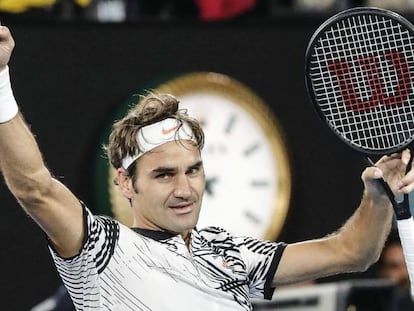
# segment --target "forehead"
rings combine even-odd
[[[184,141],[174,141],[163,144],[146,153],[138,159],[137,166],[141,169],[146,169],[150,170],[162,166],[167,166],[176,167],[181,166],[192,165],[196,162],[201,160],[201,156],[199,148],[192,142],[186,140]]]

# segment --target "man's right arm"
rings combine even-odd
[[[78,253],[84,240],[82,208],[78,199],[62,184],[51,176],[51,174],[45,165],[34,137],[21,115],[9,116],[7,111],[13,111],[13,103],[9,95],[4,96],[7,92],[12,93],[8,85],[8,69],[7,65],[15,43],[7,27],[1,26],[0,31],[0,153],[0,169],[10,190],[25,210],[39,225],[47,234],[61,256],[69,257]]]

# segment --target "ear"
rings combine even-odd
[[[119,189],[125,198],[129,199],[133,199],[132,198],[135,192],[134,190],[132,178],[129,176],[125,169],[121,168],[118,168],[116,172],[116,176],[118,184]]]

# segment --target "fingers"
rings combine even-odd
[[[388,162],[395,160],[401,159],[404,164],[408,164],[410,157],[410,150],[407,149],[400,153],[394,153],[390,155],[386,155],[381,157],[375,164],[375,166],[382,165],[380,164],[385,164]]]
[[[383,156],[380,160],[375,163],[375,166],[369,167],[365,169],[361,176],[367,188],[373,185],[371,180],[382,178],[389,184],[394,193],[408,193],[414,190],[414,170],[411,163],[408,171],[406,169],[409,162],[410,164],[411,155],[410,150],[406,149],[400,153],[395,153],[387,156]]]
[[[410,192],[414,190],[414,173],[413,164],[411,164],[411,167],[409,171],[402,177],[400,181],[397,182],[398,192],[400,193],[404,193],[408,194]]]
[[[405,149],[402,153],[401,155],[401,159],[404,164],[407,165],[409,162],[411,157],[411,153],[409,149]]]
[[[14,49],[15,43],[12,36],[10,31],[8,27],[4,26],[0,26],[0,48],[6,52],[7,53],[12,52],[10,51]]]
[[[5,26],[2,26],[0,23],[0,40],[7,40],[11,38],[11,34],[9,28]]]
[[[8,63],[15,45],[15,43],[8,27],[4,26],[0,26],[0,69],[3,69]]]
[[[389,158],[385,160],[385,162],[390,159],[398,159],[399,156],[401,161],[403,164],[402,168],[400,165],[400,170],[404,169],[404,173],[401,176],[396,182],[396,189],[397,193],[405,193],[407,194],[413,190],[414,190],[414,176],[413,163],[411,163],[409,168],[406,170],[407,166],[410,162],[411,156],[410,149],[405,149],[400,155],[398,154],[394,154],[388,157]]]
[[[406,182],[402,180],[397,186],[400,187],[397,190],[398,193],[404,194],[408,194],[414,189],[414,185],[412,181],[410,181]]]

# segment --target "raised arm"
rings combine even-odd
[[[383,177],[387,181],[394,193],[410,193],[414,187],[414,171],[410,170],[405,176],[405,169],[410,157],[409,149],[402,153],[384,157],[373,167],[366,168],[362,174],[365,190],[360,206],[339,231],[321,239],[291,244],[285,250],[274,278],[274,284],[288,284],[294,282],[318,278],[340,273],[360,271],[364,271],[378,259],[391,228],[393,213],[392,206],[383,188],[374,180]]]
[[[14,46],[14,41],[7,27],[0,26],[0,169],[10,190],[25,210],[40,226],[47,234],[57,250],[61,255],[66,257],[74,255],[79,251],[83,240],[83,231],[82,208],[76,197],[62,184],[53,178],[44,163],[37,144],[33,136],[18,110],[10,86],[8,63]]]

